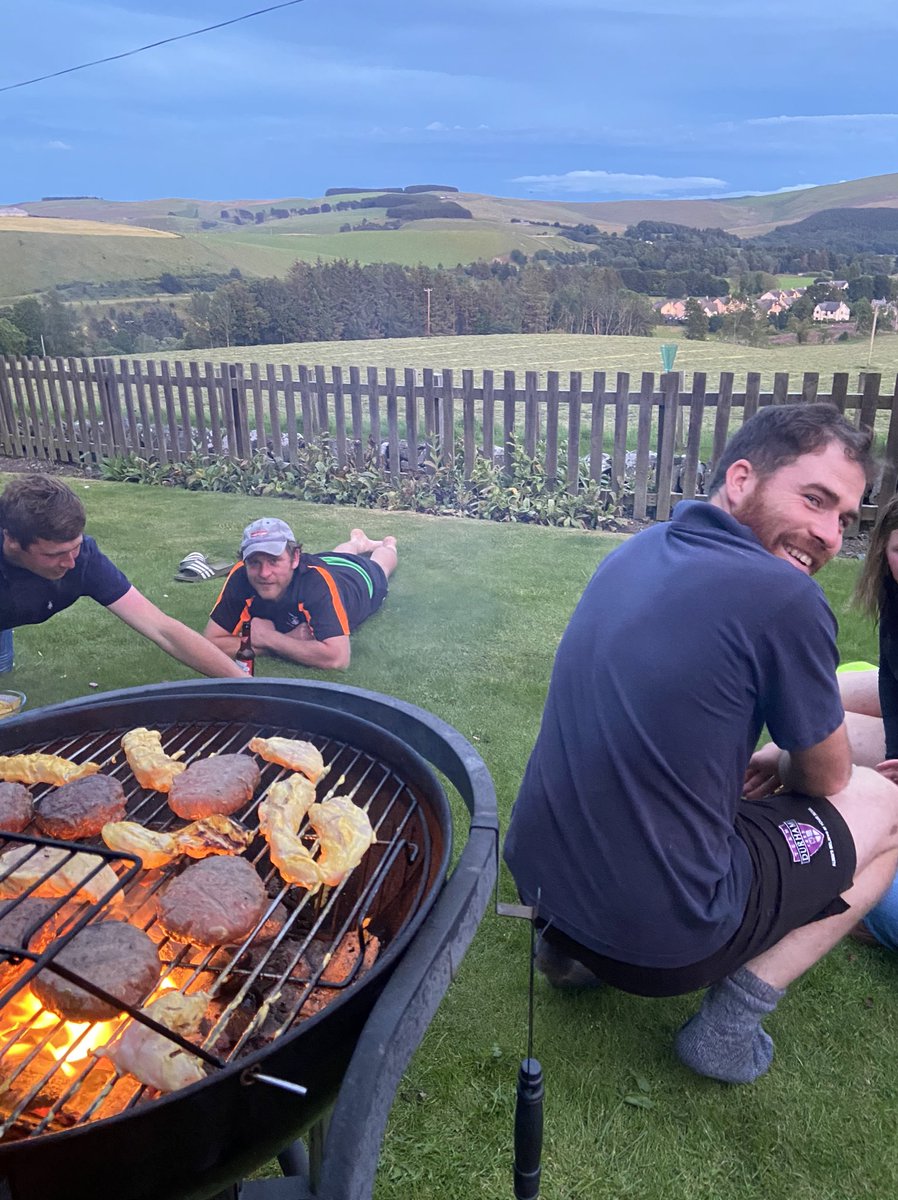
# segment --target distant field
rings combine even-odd
[[[113,236],[159,238],[172,238],[177,235],[168,232],[144,227],[76,219],[42,219],[30,217],[6,216],[0,215],[0,233],[15,232],[34,233],[53,236],[68,235],[109,237]]]
[[[836,372],[849,372],[853,389],[862,370],[878,371],[892,380],[898,373],[898,335],[886,334],[876,337],[872,361],[867,368],[868,341],[814,345],[754,348],[711,341],[686,341],[681,330],[663,329],[656,338],[567,335],[563,334],[412,338],[218,348],[140,356],[167,360],[322,365],[452,369],[539,371],[544,381],[546,370],[618,373],[624,371],[631,373],[631,389],[642,371],[661,372],[660,341],[677,342],[678,351],[674,366],[685,373],[688,387],[695,371],[707,371],[709,389],[716,390],[717,377],[721,371],[735,371],[737,390],[744,385],[747,371],[761,371],[763,388],[772,388],[774,372],[789,371],[796,387],[803,372],[819,372],[825,382]]]
[[[791,288],[802,288],[810,286],[813,283],[816,276],[814,274],[802,275],[793,275],[783,274],[777,276],[777,286],[784,289]]]
[[[463,220],[429,220],[395,231],[338,232],[339,226],[355,213],[324,214],[286,219],[264,225],[226,226],[214,231],[174,233],[170,231],[68,219],[0,218],[0,302],[72,282],[106,282],[156,280],[163,271],[175,274],[204,270],[225,273],[236,267],[246,276],[285,276],[295,261],[311,262],[347,259],[365,264],[381,262],[448,267],[509,254],[515,248],[530,256],[541,248],[569,249],[571,244],[549,232],[524,225]],[[171,217],[163,220],[182,227],[187,219]],[[361,210],[376,219],[377,211]]]
[[[501,226],[473,221],[427,220],[396,231],[360,231],[339,233],[337,228],[354,214],[322,214],[331,228],[318,233],[317,217],[289,219],[309,223],[293,232],[281,232],[281,226],[290,224],[287,220],[264,227],[238,227],[226,236],[215,232],[198,235],[196,240],[229,255],[236,244],[276,252],[288,259],[287,267],[295,260],[307,262],[347,259],[363,264],[393,262],[408,266],[420,265],[449,267],[508,254],[515,248],[531,256],[539,248],[570,248],[570,243],[556,236],[543,236],[524,226]]]
[[[130,229],[123,235],[86,237],[74,234],[48,234],[5,231],[0,228],[0,303],[53,287],[76,282],[100,283],[126,281],[157,280],[164,271],[176,274],[206,271],[225,274],[236,266],[246,275],[284,275],[298,256],[278,247],[237,242],[224,238],[208,241],[194,237],[179,237],[151,231],[149,236],[135,237]]]

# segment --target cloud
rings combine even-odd
[[[749,118],[744,124],[755,126],[780,126],[801,123],[818,125],[836,123],[862,123],[886,121],[898,121],[898,113],[845,113],[841,114],[789,115],[781,115],[773,117]]]
[[[60,140],[51,140],[46,143],[46,148],[55,151],[70,151],[73,147],[69,144]]]
[[[646,195],[659,195],[674,191],[679,192],[698,188],[716,190],[727,186],[726,181],[711,177],[667,177],[651,174],[637,174],[609,172],[598,170],[575,170],[562,174],[540,175],[527,175],[514,178],[510,182],[530,184],[537,190],[570,192],[574,193],[593,192],[629,194],[636,192]]]
[[[767,196],[795,192],[828,185],[816,183],[802,183],[800,184],[760,190],[750,190],[746,189],[723,193],[715,192],[714,199],[738,198],[756,196]]]

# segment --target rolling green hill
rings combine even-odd
[[[84,198],[22,202],[14,207],[35,219],[35,233],[28,232],[28,219],[0,217],[0,302],[75,282],[135,284],[135,293],[162,274],[227,273],[235,268],[247,276],[283,276],[295,261],[348,259],[366,263],[389,261],[410,265],[447,266],[507,256],[517,249],[531,257],[539,248],[571,248],[551,227],[555,221],[569,226],[588,221],[611,233],[642,220],[663,220],[696,227],[718,227],[743,236],[753,236],[831,208],[898,207],[898,173],[786,193],[721,200],[678,200],[591,202],[516,199],[455,192],[448,197],[470,211],[472,219],[431,219],[404,223],[399,229],[340,232],[340,225],[385,220],[385,207],[333,211],[338,202],[363,199],[365,194],[326,197],[211,201],[177,198],[123,202]],[[271,209],[311,208],[329,203],[331,211],[271,218]],[[120,226],[168,232],[173,237],[122,236]],[[222,210],[244,209],[254,217],[239,224],[221,219]],[[94,228],[73,232],[70,221],[117,225],[117,232]],[[265,213],[265,221],[255,224],[254,214]],[[59,232],[47,228],[58,219]]]

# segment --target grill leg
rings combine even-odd
[[[313,1194],[317,1195],[320,1187],[325,1144],[330,1122],[331,1109],[308,1130],[308,1158],[309,1162],[308,1176]]]
[[[276,1156],[284,1177],[298,1177],[310,1178],[311,1174],[309,1153],[301,1140],[297,1140]]]
[[[315,1200],[318,1194],[325,1140],[329,1123],[329,1112],[310,1128],[307,1136],[308,1150],[301,1140],[294,1141],[276,1157],[284,1177],[247,1181],[211,1199],[214,1200]]]

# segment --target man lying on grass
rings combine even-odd
[[[50,476],[30,475],[11,481],[0,496],[0,525],[3,534],[0,549],[0,621],[6,661],[0,668],[11,669],[13,656],[13,627],[42,623],[83,596],[90,597],[174,658],[204,675],[241,678],[245,677],[234,662],[196,632],[166,614],[144,597],[100,550],[93,539],[83,534],[87,518],[82,503],[66,484]]]
[[[870,435],[853,428],[832,405],[765,407],[731,438],[714,472],[707,502],[683,501],[670,521],[641,532],[604,559],[587,587],[558,648],[541,728],[512,816],[504,854],[526,903],[539,903],[537,965],[556,986],[591,986],[603,981],[635,994],[666,997],[709,986],[700,1010],[676,1035],[676,1053],[694,1071],[732,1083],[753,1081],[770,1067],[774,1045],[760,1024],[794,981],[842,939],[892,882],[898,860],[898,786],[877,771],[852,765],[837,675],[836,622],[822,590],[811,578],[840,549],[844,527],[855,519],[871,468]],[[780,749],[752,751],[765,724]]]
[[[240,560],[231,571],[212,612],[203,635],[232,658],[239,648],[241,627],[245,621],[251,621],[251,642],[256,654],[271,654],[308,667],[346,669],[350,662],[350,633],[381,607],[388,590],[387,581],[398,563],[395,537],[387,537],[380,541],[369,539],[362,529],[352,529],[349,540],[321,556],[303,553],[291,528],[279,518],[261,518],[244,529]]]

